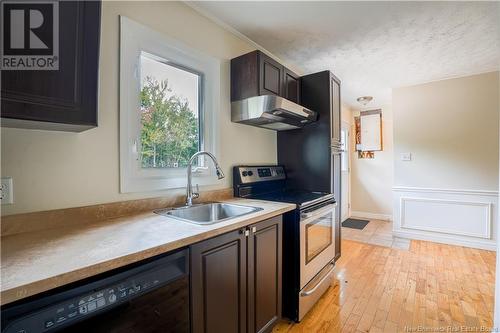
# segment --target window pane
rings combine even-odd
[[[200,75],[170,64],[165,60],[149,54],[142,51],[140,59],[141,75],[140,107],[141,117],[141,168],[175,168],[186,167],[190,157],[200,149],[200,126],[199,122],[200,89],[201,79]]]

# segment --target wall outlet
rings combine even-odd
[[[412,154],[410,153],[401,153],[400,157],[401,161],[411,161],[412,159]]]
[[[7,204],[13,204],[13,181],[11,177],[3,177],[1,178],[0,189],[0,200],[2,205]]]

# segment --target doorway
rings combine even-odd
[[[346,219],[350,217],[350,187],[350,143],[350,125],[346,122],[342,122],[341,129],[341,146],[342,150],[341,159],[341,208],[341,222],[345,221]]]

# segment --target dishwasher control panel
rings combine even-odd
[[[27,318],[23,318],[7,328],[6,333],[13,333],[46,332],[64,325],[65,326],[71,322],[80,320],[84,317],[127,301],[132,298],[149,291],[156,286],[160,286],[165,282],[151,276],[149,279],[133,280],[106,288],[99,291],[66,301],[50,307],[35,314]]]
[[[147,293],[161,287],[185,274],[181,267],[172,268],[164,265],[160,265],[149,269],[142,270],[121,280],[112,282],[104,287],[83,291],[79,294],[78,292],[79,288],[75,288],[77,296],[72,292],[73,297],[70,297],[63,301],[48,303],[50,305],[29,313],[17,316],[14,320],[10,321],[7,326],[3,328],[2,333],[17,333],[48,332],[65,327],[101,312],[117,306],[143,294]]]

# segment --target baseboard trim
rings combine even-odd
[[[355,211],[351,211],[351,217],[355,218],[355,217],[367,219],[381,220],[388,221],[392,221],[392,215],[386,214],[380,214],[367,212]]]
[[[439,235],[433,234],[433,235],[416,232],[402,231],[397,231],[393,230],[393,236],[397,237],[410,239],[417,240],[421,240],[439,243],[451,245],[455,245],[492,251],[496,251],[496,244],[494,241],[468,240],[461,239],[454,237],[448,237],[443,235]]]

